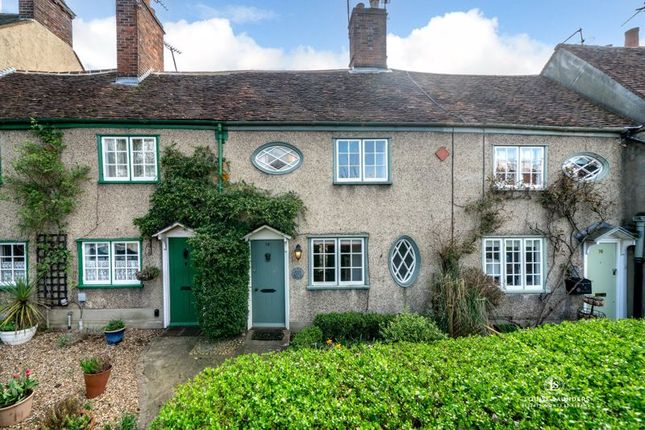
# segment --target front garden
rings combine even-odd
[[[293,349],[280,354],[242,356],[214,369],[207,369],[192,381],[178,389],[176,397],[163,408],[153,428],[428,428],[643,428],[645,417],[645,320],[596,320],[552,325],[495,336],[440,340],[433,343],[365,343],[348,348],[332,343],[331,347]]]

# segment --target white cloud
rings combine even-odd
[[[116,68],[116,27],[115,16],[87,21],[77,17],[73,22],[74,40],[74,48],[81,61],[87,70]]]
[[[223,18],[237,24],[251,22],[256,22],[273,19],[277,17],[277,15],[274,11],[262,9],[250,6],[232,5],[227,6],[222,9],[213,8],[213,7],[202,4],[198,4],[196,7],[203,19],[218,18]]]
[[[552,52],[552,48],[530,38],[527,34],[511,35],[500,35],[497,18],[486,18],[480,10],[474,9],[467,12],[453,12],[431,19],[426,26],[412,31],[409,35],[402,37],[392,34],[388,35],[388,62],[390,67],[409,70],[442,73],[486,74],[538,74]]]
[[[388,35],[388,62],[390,67],[410,70],[443,73],[501,74],[534,74],[539,72],[552,52],[552,48],[537,41],[524,34],[514,35],[502,35],[496,18],[486,18],[477,8],[466,12],[453,12],[431,19],[426,26],[413,30],[408,36]],[[165,23],[166,40],[183,52],[177,56],[179,71],[241,70],[256,69],[326,69],[347,67],[349,56],[345,47],[332,51],[321,51],[309,46],[301,46],[289,51],[283,49],[263,46],[246,33],[235,33],[231,19],[214,17],[193,22],[183,20]],[[112,68],[116,66],[115,17],[87,21],[78,18],[75,22],[75,48],[87,69]],[[166,70],[174,70],[170,53],[166,51]]]

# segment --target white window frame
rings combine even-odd
[[[367,254],[366,245],[366,241],[364,237],[351,237],[315,237],[310,239],[310,249],[309,253],[310,263],[310,285],[315,286],[343,287],[352,286],[362,286],[367,285],[366,276]],[[361,246],[362,268],[361,275],[362,279],[360,282],[350,281],[341,281],[340,244],[344,241],[361,241]],[[333,283],[327,282],[316,282],[314,279],[314,243],[323,241],[334,242],[335,256],[335,279]],[[353,270],[353,266],[350,266],[350,271]]]
[[[390,144],[389,139],[376,138],[362,139],[356,139],[345,138],[341,139],[336,139],[334,145],[335,175],[334,179],[336,183],[371,183],[375,184],[388,183],[390,180],[390,154]],[[359,142],[359,177],[345,178],[340,178],[340,173],[339,150],[341,142]],[[384,164],[385,177],[377,178],[366,178],[365,146],[366,142],[383,142],[385,146],[384,157]]]
[[[155,136],[101,136],[101,146],[102,168],[101,176],[104,182],[115,183],[148,182],[155,182],[159,180],[159,161],[158,157],[159,147],[159,139]],[[144,145],[146,141],[154,141],[155,176],[148,176],[134,177],[134,155],[133,140],[142,140]],[[115,177],[109,176],[107,167],[108,162],[107,140],[126,140],[127,144],[127,177]],[[144,157],[144,175],[145,173],[145,151],[143,151]]]
[[[10,287],[15,286],[16,281],[16,277],[15,258],[13,247],[16,246],[23,246],[24,252],[24,256],[22,257],[24,261],[24,270],[25,275],[23,279],[26,280],[28,279],[28,247],[27,242],[0,242],[0,246],[12,246],[11,263],[11,281],[7,282],[3,282],[0,277],[0,287]],[[1,258],[9,258],[6,255]]]
[[[541,293],[546,291],[546,281],[545,277],[546,271],[546,243],[545,238],[534,236],[532,237],[487,237],[482,239],[482,270],[488,275],[492,277],[493,275],[487,273],[486,249],[488,242],[497,242],[500,247],[500,259],[499,263],[491,263],[500,265],[500,279],[499,284],[501,289],[508,293]],[[507,273],[506,268],[506,244],[511,241],[520,241],[520,273],[521,285],[517,286],[511,286],[507,285],[506,278]],[[540,285],[528,285],[526,269],[527,262],[526,256],[527,242],[534,242],[537,241],[540,243],[540,251],[538,255],[540,255],[540,270],[539,272],[541,283]],[[535,261],[531,264],[535,265]]]
[[[540,190],[544,189],[546,178],[546,146],[512,145],[495,145],[493,148],[493,177],[498,188],[505,189],[510,189],[527,188],[535,190]],[[525,184],[523,181],[522,168],[522,149],[540,150],[542,159],[541,166],[541,179],[540,183],[534,185],[530,184]],[[498,160],[497,155],[498,149],[502,149],[506,151],[512,150],[516,151],[517,168],[514,174],[515,178],[513,184],[501,183],[497,181],[497,168]]]
[[[137,252],[138,262],[137,271],[141,271],[141,247],[139,241],[112,241],[111,244],[110,257],[110,261],[112,285],[127,285],[140,284],[140,281],[136,280],[137,279],[131,280],[120,281],[116,279],[116,254],[115,249],[117,244],[125,244],[126,248],[130,244],[136,244],[137,248]],[[126,255],[126,267],[125,269],[127,274],[127,252]]]
[[[111,268],[112,256],[112,249],[111,245],[109,241],[101,240],[90,240],[81,242],[82,258],[82,277],[83,285],[112,285],[112,272]],[[86,245],[90,244],[108,244],[108,266],[109,280],[99,280],[97,275],[97,280],[90,280],[86,279]]]
[[[119,240],[99,239],[93,240],[89,239],[80,241],[81,257],[81,274],[82,286],[104,286],[108,288],[111,286],[137,286],[142,285],[140,281],[135,279],[133,280],[117,281],[115,274],[116,270],[115,247],[118,244],[132,244],[136,244],[138,251],[138,265],[137,270],[140,271],[142,264],[142,247],[140,242],[136,240]],[[86,279],[86,244],[108,244],[108,266],[109,280],[90,280]]]

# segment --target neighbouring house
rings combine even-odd
[[[64,0],[19,0],[19,13],[15,14],[0,13],[0,70],[12,69],[47,72],[75,72],[85,70],[73,48],[73,35],[72,22],[75,17],[73,12],[66,4]]]
[[[510,180],[538,193],[567,167],[574,167],[582,180],[597,180],[606,199],[616,201],[602,227],[596,230],[575,260],[593,281],[594,293],[606,294],[606,312],[611,319],[629,316],[627,252],[634,247],[636,235],[625,227],[626,129],[641,123],[618,109],[602,104],[544,74],[533,76],[475,76],[434,74],[392,70],[387,67],[386,31],[387,13],[377,0],[355,6],[350,19],[350,68],[341,70],[177,73],[163,72],[163,30],[147,0],[117,0],[118,70],[68,74],[6,73],[0,77],[0,93],[8,95],[0,106],[0,153],[3,176],[9,174],[20,145],[29,138],[30,117],[64,130],[65,162],[91,165],[91,179],[68,226],[66,240],[75,260],[69,282],[78,285],[71,300],[83,302],[85,324],[97,325],[116,316],[142,328],[195,324],[197,319],[191,301],[189,257],[191,226],[175,223],[160,231],[153,240],[141,240],[132,220],[148,212],[148,200],[160,178],[159,153],[172,144],[186,153],[203,144],[217,151],[218,141],[227,140],[218,156],[227,158],[232,180],[245,180],[277,193],[295,191],[309,208],[294,238],[263,225],[246,236],[251,245],[248,327],[301,327],[321,312],[354,310],[383,312],[422,311],[429,299],[431,279],[439,272],[438,249],[452,237],[462,237],[475,223],[463,206],[484,195],[491,177]],[[560,264],[546,238],[533,234],[528,224],[543,222],[545,213],[533,198],[507,201],[503,228],[478,242],[477,251],[464,261],[496,278],[506,294],[496,317],[525,323],[533,320],[546,292],[557,289],[552,278],[547,279],[548,267]],[[0,201],[1,279],[6,286],[19,276],[31,276],[27,260],[35,261],[38,244],[18,234],[15,204]],[[565,298],[551,316],[551,320],[574,318],[582,300],[559,289]],[[160,278],[144,285],[133,276],[144,264],[163,268]],[[51,322],[63,325],[69,308],[54,307],[50,314]],[[56,285],[57,290],[41,292],[61,302],[69,287]],[[280,273],[276,276],[262,278],[256,273]]]

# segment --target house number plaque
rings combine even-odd
[[[292,271],[292,278],[296,280],[300,280],[304,277],[304,273],[303,269],[299,267],[295,267]]]

